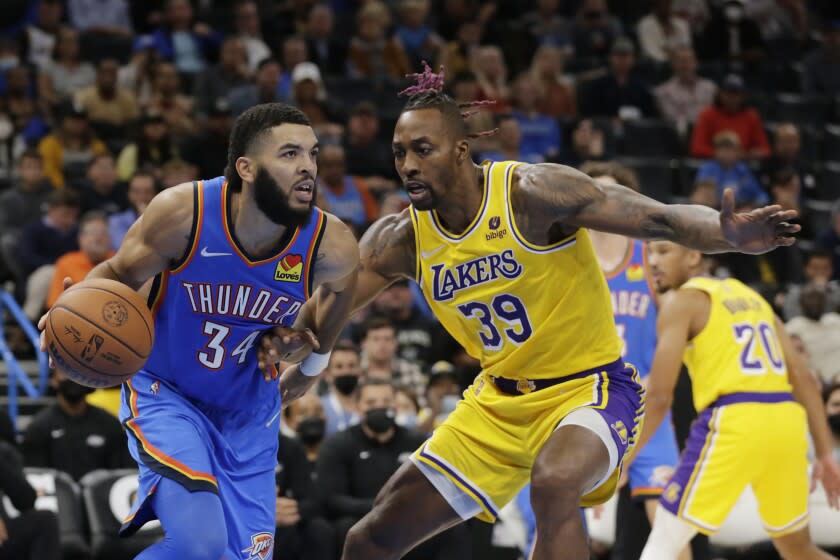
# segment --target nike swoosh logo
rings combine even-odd
[[[445,245],[441,245],[429,251],[421,251],[421,257],[425,259],[430,258],[438,253],[442,250],[446,248],[446,246]]]
[[[200,255],[203,257],[210,257],[229,256],[233,253],[223,252],[209,252],[206,246],[201,249]]]

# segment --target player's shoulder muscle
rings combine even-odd
[[[141,225],[140,238],[144,244],[161,254],[173,259],[180,259],[187,250],[195,218],[194,183],[183,183],[165,190],[153,198],[141,218]]]
[[[408,208],[397,214],[393,214],[382,217],[370,226],[360,241],[360,247],[362,267],[374,270],[385,278],[414,277],[416,266],[415,234]]]
[[[323,237],[318,248],[315,267],[316,283],[333,280],[344,277],[358,267],[359,261],[359,245],[352,231],[342,220],[330,213],[324,212],[327,222]]]

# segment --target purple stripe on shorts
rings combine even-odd
[[[420,455],[438,466],[465,487],[470,489],[481,501],[487,510],[496,518],[498,517],[498,513],[482,492],[466,480],[437,457],[426,451],[426,446],[424,445],[420,451]]]
[[[660,502],[664,508],[675,515],[679,513],[680,505],[683,499],[693,472],[698,468],[702,453],[710,434],[710,424],[712,417],[713,409],[707,408],[699,414],[693,423],[683,452],[676,470],[669,483],[666,487],[661,497]]]
[[[721,396],[708,407],[709,408],[741,403],[763,403],[768,404],[793,401],[794,399],[792,394],[788,392],[737,392]]]

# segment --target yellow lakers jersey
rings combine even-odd
[[[775,315],[769,304],[756,292],[737,280],[696,277],[684,284],[680,289],[695,289],[707,293],[711,301],[710,313],[707,324],[690,343],[684,354],[684,362],[691,376],[695,409],[700,411],[706,408],[720,396],[737,392],[778,392],[791,391],[784,357],[775,328]]]
[[[613,318],[610,295],[587,234],[584,229],[549,246],[538,246],[528,242],[516,227],[510,200],[511,181],[517,162],[484,162],[484,193],[480,211],[462,234],[456,235],[444,229],[435,211],[411,211],[417,247],[417,278],[433,312],[447,330],[481,365],[488,374],[516,379],[530,379],[560,377],[613,362],[620,357],[620,346]]]

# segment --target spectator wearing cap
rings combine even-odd
[[[688,123],[695,123],[701,111],[713,103],[717,87],[712,81],[698,76],[696,56],[691,46],[681,46],[674,49],[670,57],[673,76],[667,81],[653,89],[662,116],[682,129]]]
[[[355,106],[351,111],[348,118],[344,143],[346,152],[347,172],[352,175],[363,177],[372,191],[380,192],[394,188],[396,175],[393,159],[393,155],[389,144],[379,138],[380,123],[377,109],[372,103],[365,101]]]
[[[83,177],[90,162],[94,156],[108,152],[105,144],[96,138],[90,127],[85,110],[70,103],[66,103],[60,111],[62,115],[59,128],[42,139],[38,146],[38,150],[42,157],[44,165],[44,174],[56,188],[64,188],[66,184],[72,185]]]
[[[218,48],[221,41],[221,36],[206,24],[195,22],[193,10],[190,0],[167,0],[165,4],[163,25],[152,33],[155,49],[163,59],[173,62],[178,71],[190,75],[194,75],[204,69]]]
[[[765,57],[764,44],[758,24],[747,16],[743,0],[726,0],[721,4],[719,9],[714,11],[711,19],[703,31],[702,36],[697,40],[696,45],[702,59],[738,63],[758,63]]]
[[[748,159],[760,159],[768,157],[771,152],[761,118],[756,110],[746,106],[744,81],[737,74],[729,74],[723,81],[714,104],[701,111],[692,133],[690,155],[699,158],[709,158],[714,156],[713,140],[718,133],[727,130],[735,131],[739,139],[741,147]]]
[[[765,185],[770,185],[778,173],[790,169],[794,170],[798,176],[804,194],[816,187],[816,181],[812,165],[803,158],[801,151],[801,137],[799,129],[794,123],[780,123],[774,132],[773,151],[771,156],[763,161],[761,169],[761,179]]]
[[[166,163],[179,157],[179,150],[170,133],[168,125],[161,114],[154,112],[145,112],[140,119],[137,135],[134,141],[123,148],[117,159],[116,167],[119,180],[125,182],[129,180],[138,170],[149,169],[159,177],[161,169]]]
[[[261,60],[271,57],[271,51],[264,41],[262,31],[258,3],[253,0],[239,0],[234,5],[234,35],[241,40],[246,50],[249,69],[253,74]]]
[[[714,151],[714,159],[704,163],[699,169],[695,181],[711,180],[715,181],[718,191],[718,199],[721,199],[723,191],[727,188],[733,189],[737,203],[745,203],[759,205],[767,204],[768,198],[767,193],[763,190],[747,164],[741,160],[742,154],[740,139],[735,132],[726,130],[716,134],[713,141]]]
[[[632,42],[627,37],[621,37],[615,41],[610,51],[608,74],[580,86],[578,96],[581,113],[587,116],[618,117],[625,119],[657,116],[657,111],[653,98],[648,87],[633,75],[635,64],[635,49]]]
[[[38,319],[46,298],[53,275],[55,261],[64,254],[78,249],[78,232],[79,198],[75,191],[68,189],[51,193],[48,199],[46,212],[41,218],[28,224],[22,228],[19,244],[13,249],[13,257],[20,267],[22,275],[16,280],[26,285],[26,296],[23,309],[25,314],[34,321]]]
[[[387,31],[391,24],[391,19],[388,7],[378,0],[373,0],[362,5],[357,14],[356,32],[349,43],[348,64],[349,77],[370,79],[380,81],[387,78],[399,80],[411,71],[410,63],[402,44],[398,39],[388,36]]]
[[[194,112],[194,100],[189,96],[181,94],[181,78],[175,65],[167,62],[162,62],[157,64],[155,71],[154,92],[145,110],[159,113],[167,123],[172,134],[176,138],[182,138],[196,131],[197,127]]]
[[[318,66],[311,62],[301,62],[296,65],[291,75],[292,85],[291,102],[306,114],[314,128],[318,131],[330,123],[337,123],[343,121],[337,108],[330,102]]]
[[[150,172],[141,170],[133,175],[128,184],[127,196],[130,207],[124,211],[108,216],[110,237],[112,250],[118,250],[128,230],[143,213],[151,201],[159,192],[159,184],[155,176]]]
[[[332,75],[339,76],[344,74],[347,55],[347,43],[334,34],[334,12],[328,4],[317,4],[309,11],[305,37],[308,51],[312,60],[328,76]]]
[[[123,127],[132,122],[138,117],[139,110],[135,96],[130,90],[118,88],[118,79],[119,63],[114,59],[107,58],[100,61],[97,66],[95,84],[78,92],[75,98],[76,104],[83,107],[92,123],[103,123],[114,126]]]
[[[181,150],[184,160],[197,167],[199,176],[208,177],[218,172],[219,161],[226,161],[230,132],[233,125],[233,121],[230,104],[226,98],[218,98],[211,107],[203,123],[199,134],[192,136],[184,142]]]
[[[51,60],[44,64],[39,75],[39,97],[50,105],[57,105],[62,101],[70,98],[77,91],[92,85],[96,79],[96,72],[92,65],[80,59],[79,31],[69,27],[61,27],[58,32],[55,45],[53,49]]]
[[[803,85],[804,92],[809,94],[836,95],[840,94],[840,19],[835,19],[826,23],[822,36],[822,45],[810,53],[804,60]]]
[[[135,39],[130,60],[118,70],[117,87],[132,92],[140,106],[146,106],[152,95],[154,87],[154,69],[160,57],[154,47],[154,39],[148,35],[141,35]]]
[[[653,11],[642,18],[637,25],[637,35],[639,39],[641,53],[643,57],[658,63],[666,64],[677,48],[691,46],[692,39],[688,24],[685,20],[674,15],[672,10],[673,0],[656,0]]]
[[[438,361],[429,368],[428,382],[425,392],[426,407],[422,409],[418,417],[417,429],[423,433],[429,434],[438,426],[443,423],[461,399],[461,388],[459,384],[457,372],[451,363],[444,361]]]
[[[279,88],[282,68],[279,62],[273,58],[267,58],[260,62],[256,71],[254,84],[238,87],[231,91],[228,97],[233,115],[237,116],[252,106],[263,103],[280,102],[285,100],[281,94]]]
[[[207,114],[217,99],[225,97],[235,88],[248,84],[250,73],[247,62],[247,54],[242,40],[236,37],[229,37],[223,42],[220,50],[219,63],[207,68],[198,75],[195,81],[193,91],[196,109],[199,113]]]
[[[324,197],[328,210],[344,221],[352,224],[357,231],[361,231],[378,217],[379,213],[377,202],[368,190],[364,180],[358,177],[346,174],[346,157],[344,148],[340,145],[326,144],[322,148],[319,154],[318,164],[319,172],[317,178],[319,186],[319,194]]]

